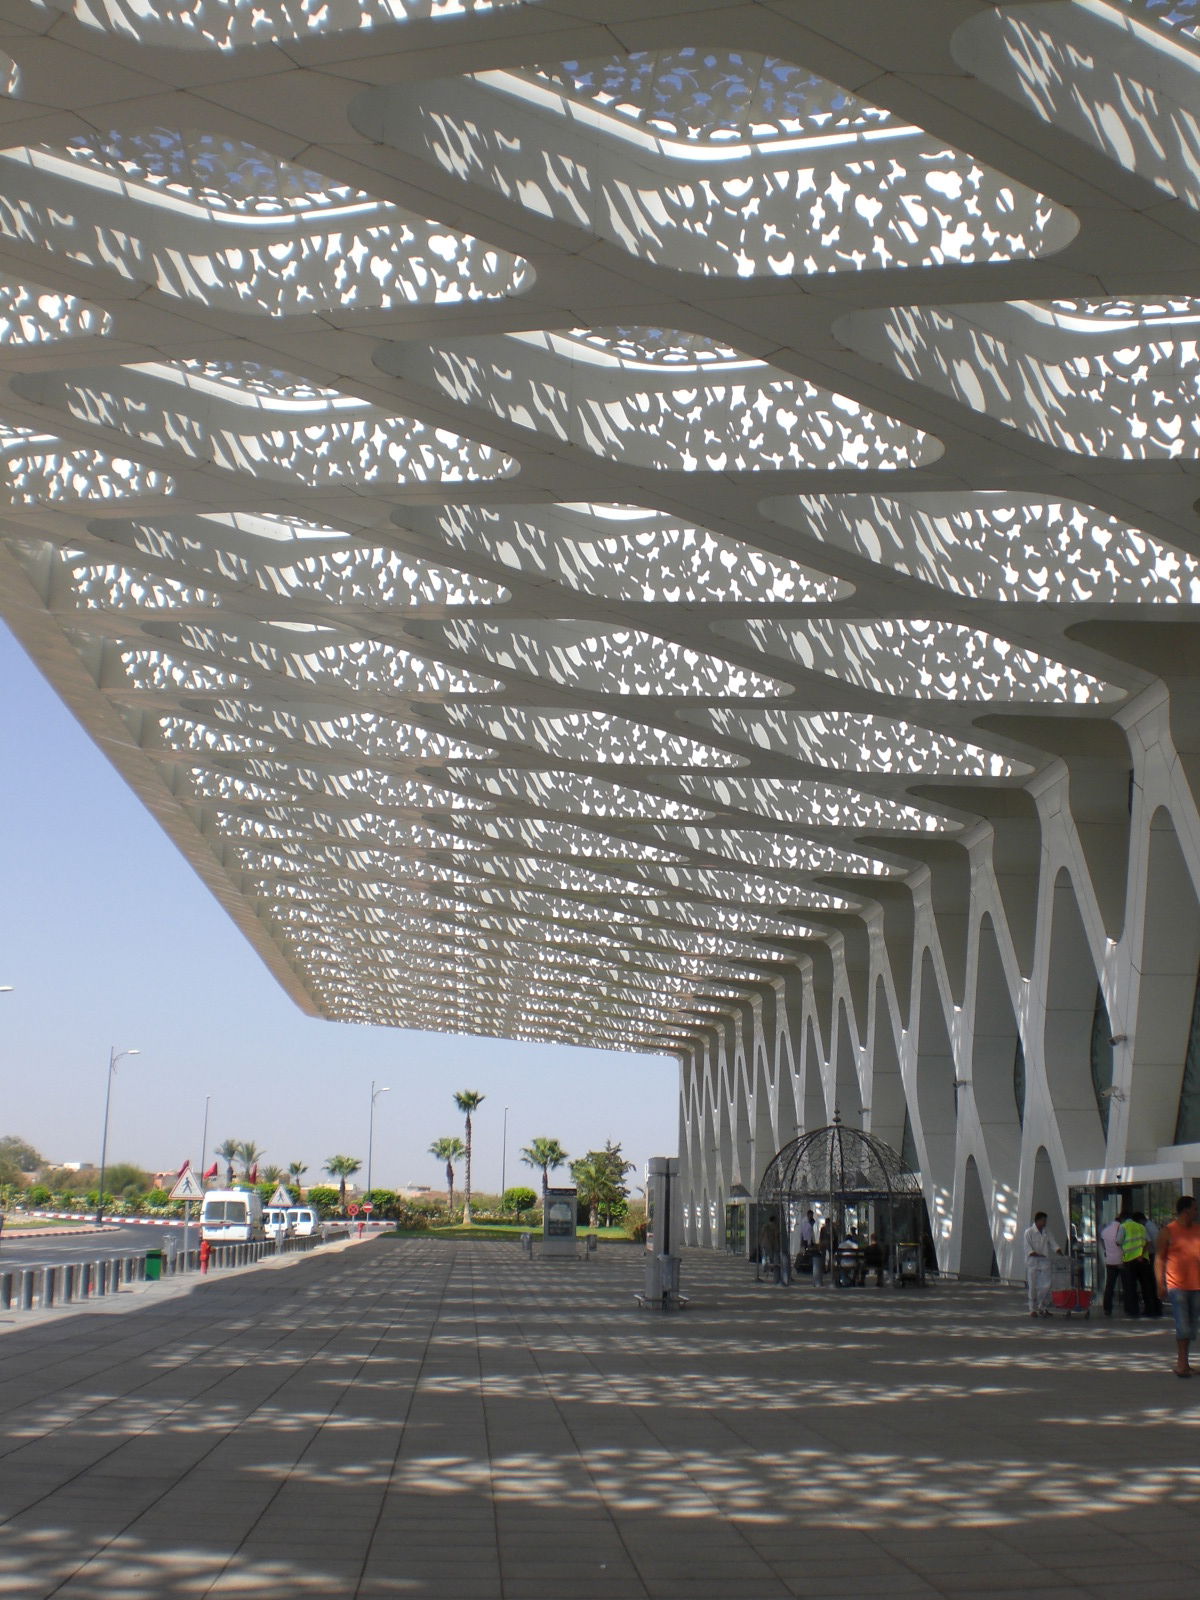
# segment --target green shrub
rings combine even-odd
[[[401,1203],[394,1191],[378,1188],[373,1188],[363,1196],[363,1203],[369,1201],[373,1208],[372,1217],[379,1219],[392,1219],[396,1214],[397,1206]]]
[[[397,1228],[409,1231],[425,1231],[442,1219],[442,1214],[426,1206],[414,1204],[402,1198],[397,1198],[391,1215]]]
[[[339,1209],[339,1192],[336,1187],[317,1185],[309,1188],[307,1192],[307,1201],[317,1212],[320,1217],[327,1218],[336,1214]]]
[[[537,1203],[538,1197],[535,1191],[527,1186],[513,1186],[503,1193],[501,1211],[513,1214],[519,1222],[524,1212],[532,1209]]]

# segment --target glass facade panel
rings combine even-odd
[[[1090,1059],[1092,1082],[1101,1123],[1107,1138],[1112,1095],[1113,1069],[1113,1049],[1111,1023],[1101,988],[1097,986],[1091,1034]]]
[[[1198,978],[1186,1051],[1174,1138],[1176,1144],[1200,1142],[1200,973]]]

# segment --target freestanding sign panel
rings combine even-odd
[[[644,1302],[667,1311],[683,1303],[679,1294],[679,1243],[682,1238],[679,1193],[679,1163],[676,1157],[654,1157],[648,1164],[647,1202],[649,1229],[647,1237]]]
[[[543,1255],[566,1255],[574,1257],[576,1253],[577,1194],[576,1188],[548,1188],[546,1193],[543,1228]]]

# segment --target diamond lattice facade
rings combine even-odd
[[[8,1],[0,73],[1,570],[8,621],[299,1004],[331,1018],[666,1054],[679,1060],[689,1236],[716,1244],[730,1188],[754,1185],[777,1148],[834,1113],[913,1154],[944,1266],[1014,1272],[1016,1226],[1035,1203],[1061,1202],[1070,1173],[1200,1157],[1200,902],[1200,522],[1200,8],[1193,0],[661,3],[651,0]]]

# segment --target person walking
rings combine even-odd
[[[884,1278],[885,1255],[877,1234],[872,1233],[862,1255],[861,1268],[861,1281],[865,1282],[866,1277],[873,1272],[875,1277],[875,1286],[882,1289]]]
[[[759,1238],[759,1267],[766,1269],[769,1281],[778,1282],[779,1266],[780,1236],[779,1223],[774,1213],[770,1213],[760,1231]]]
[[[1122,1281],[1124,1260],[1121,1236],[1123,1225],[1129,1214],[1123,1206],[1117,1216],[1102,1229],[1100,1237],[1105,1262],[1105,1281],[1103,1295],[1103,1311],[1105,1316],[1112,1317],[1117,1283]]]
[[[817,1288],[823,1287],[824,1273],[824,1267],[823,1240],[825,1232],[825,1226],[823,1222],[818,1232],[816,1223],[811,1210],[807,1216],[813,1227],[813,1239],[811,1257],[811,1272],[813,1285]]]
[[[811,1251],[815,1247],[816,1239],[816,1224],[813,1210],[810,1208],[800,1225],[799,1240],[801,1252]]]
[[[1047,1214],[1042,1210],[1035,1214],[1033,1224],[1025,1230],[1024,1239],[1026,1261],[1029,1314],[1033,1318],[1049,1316],[1052,1284],[1051,1257],[1057,1252],[1053,1240],[1046,1230]]]
[[[1160,1292],[1169,1300],[1174,1317],[1177,1355],[1174,1371],[1179,1378],[1190,1378],[1193,1371],[1190,1364],[1190,1346],[1200,1332],[1200,1223],[1195,1196],[1184,1195],[1176,1202],[1176,1218],[1160,1230],[1157,1242],[1156,1267]]]

